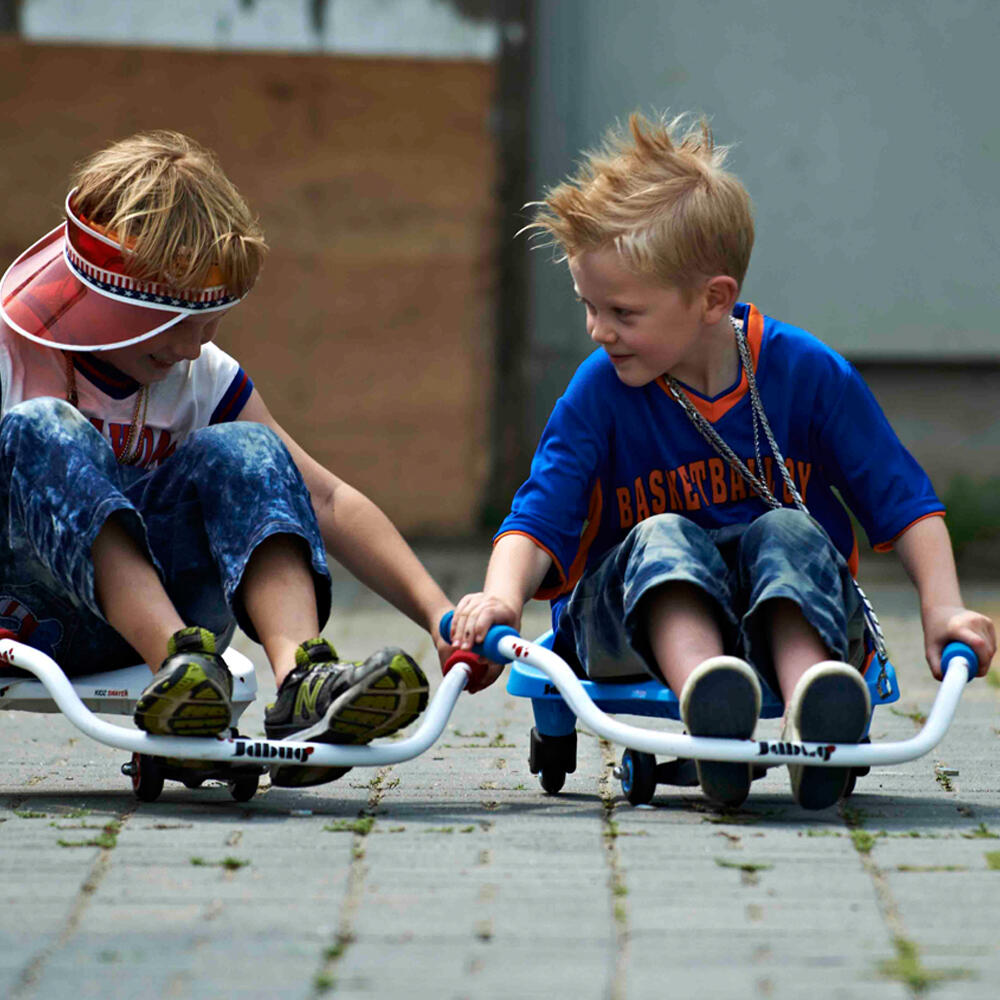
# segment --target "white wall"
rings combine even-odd
[[[473,19],[448,0],[329,0],[316,4],[308,0],[22,0],[21,26],[23,35],[34,40],[225,49],[325,52],[444,58],[494,59],[498,47],[497,26],[490,21]]]
[[[635,109],[703,112],[711,117],[718,141],[737,144],[730,162],[753,196],[759,235],[744,294],[765,312],[809,328],[852,358],[921,358],[978,359],[999,357],[996,312],[1000,206],[996,194],[1000,165],[1000,65],[994,55],[1000,32],[1000,5],[991,0],[704,0],[607,2],[603,0],[538,0],[533,105],[532,197],[571,170],[581,147],[596,145],[606,127]],[[554,363],[568,365],[588,350],[566,277],[537,253],[533,265],[533,335],[537,343],[536,377],[544,382]]]

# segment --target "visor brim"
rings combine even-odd
[[[196,311],[191,309],[137,304],[106,295],[85,284],[70,268],[65,255],[65,224],[61,224],[21,254],[0,278],[0,315],[11,328],[26,338],[51,348],[81,352],[96,352],[129,346],[157,336]],[[230,303],[213,312],[232,307]]]

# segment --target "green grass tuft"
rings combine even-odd
[[[372,829],[375,822],[375,817],[368,815],[363,815],[354,820],[340,819],[331,824],[324,825],[323,829],[328,832],[348,832],[357,834],[361,836],[366,836]]]
[[[894,942],[896,953],[895,958],[880,963],[880,971],[883,976],[903,983],[918,996],[926,992],[932,987],[947,981],[969,978],[970,974],[969,970],[957,969],[932,970],[924,967],[920,959],[919,952],[915,944],[898,936]]]
[[[761,871],[771,870],[774,865],[767,863],[743,862],[734,861],[720,858],[715,859],[717,866],[725,868],[736,869],[746,874],[754,874]]]

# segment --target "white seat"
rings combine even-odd
[[[152,674],[147,664],[137,664],[128,668],[71,678],[72,686],[83,703],[94,713],[131,716],[134,712],[136,701],[150,682]],[[32,678],[0,677],[0,710],[57,713],[59,709],[41,681]],[[231,647],[224,652],[223,657],[233,676],[232,713],[231,723],[234,727],[245,710],[254,700],[257,692],[257,682],[252,660]]]

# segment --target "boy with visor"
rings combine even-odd
[[[212,736],[229,727],[232,679],[220,654],[238,625],[266,651],[277,685],[277,700],[264,714],[268,737],[360,744],[407,726],[426,706],[427,682],[418,664],[400,649],[384,648],[360,663],[343,663],[321,634],[332,605],[327,553],[431,634],[443,661],[450,650],[433,627],[451,604],[378,506],[311,458],[276,422],[240,364],[212,343],[221,320],[254,286],[267,247],[255,218],[212,154],[178,132],[151,132],[120,140],[82,165],[65,205],[66,220],[16,259],[0,282],[0,629],[54,657],[70,675],[113,669],[144,660],[155,673],[135,710],[135,724],[153,734]],[[344,769],[278,765],[271,770],[274,784],[300,786],[334,780]]]

